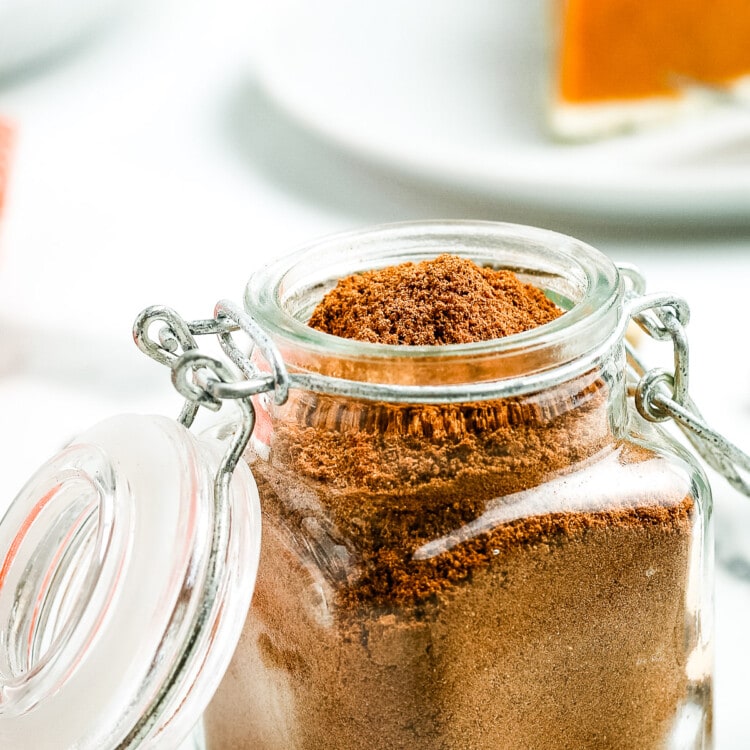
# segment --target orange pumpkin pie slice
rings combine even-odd
[[[558,0],[559,40],[557,58],[556,94],[552,120],[555,132],[565,138],[586,138],[626,130],[700,109],[728,98],[750,99],[750,0]]]

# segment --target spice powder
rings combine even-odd
[[[264,508],[261,562],[252,608],[231,667],[205,718],[209,750],[621,750],[667,748],[668,735],[691,690],[686,674],[686,600],[695,510],[687,481],[656,453],[614,435],[610,410],[617,386],[599,371],[592,371],[545,392],[522,397],[463,404],[420,405],[377,403],[297,392],[275,414],[268,458],[250,457]],[[563,314],[542,292],[508,272],[478,267],[470,261],[445,255],[430,261],[405,264],[343,279],[317,306],[309,325],[337,336],[405,345],[463,343],[500,337],[540,326]]]

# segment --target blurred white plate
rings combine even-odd
[[[29,64],[48,57],[62,49],[79,41],[109,14],[117,6],[122,4],[124,0],[0,0],[0,75],[16,71]]]
[[[575,213],[668,219],[727,220],[750,224],[750,106],[727,105],[688,122],[586,145],[564,145],[553,142],[545,131],[547,6],[545,0],[409,0],[381,0],[374,2],[283,0],[267,13],[259,58],[259,80],[271,97],[307,128],[361,158],[418,179],[495,199]]]

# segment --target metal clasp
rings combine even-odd
[[[290,375],[275,344],[253,318],[231,302],[221,301],[216,305],[213,319],[187,322],[170,308],[161,306],[147,307],[136,319],[133,332],[138,347],[150,357],[171,368],[173,384],[186,400],[179,419],[187,428],[191,425],[200,406],[217,411],[225,399],[237,401],[245,415],[244,429],[239,430],[230,452],[233,457],[241,456],[254,426],[255,414],[251,396],[273,391],[275,404],[284,404],[293,385],[312,388],[319,392],[337,394],[343,386],[334,379],[302,374]],[[639,414],[649,422],[675,421],[700,456],[743,494],[750,496],[750,479],[742,477],[742,473],[750,475],[750,457],[707,424],[689,393],[689,347],[685,329],[690,317],[689,307],[685,300],[670,294],[645,294],[645,280],[634,267],[623,264],[618,266],[627,286],[625,305],[627,315],[654,340],[673,342],[673,371],[646,367],[640,360],[633,346],[626,340],[629,390]],[[216,335],[226,355],[241,372],[238,378],[223,361],[198,352],[195,336]],[[434,395],[428,386],[421,395],[409,387],[390,386],[388,398],[413,402],[430,401]],[[357,384],[357,395],[366,398],[383,398],[379,384]],[[245,353],[235,343],[232,334],[241,330],[250,338],[251,352]],[[256,349],[268,365],[270,372],[261,372],[252,362],[253,353]],[[443,388],[440,395],[456,400],[467,400],[464,394]],[[156,340],[150,334],[151,326],[161,324]],[[226,466],[232,472],[236,459]]]
[[[179,419],[187,428],[191,425],[200,405],[217,412],[223,400],[247,401],[256,394],[274,391],[274,403],[281,404],[287,400],[290,383],[290,378],[277,347],[258,324],[232,302],[220,301],[215,308],[215,318],[188,322],[172,309],[164,306],[152,306],[141,312],[133,325],[133,337],[139,349],[156,361],[170,368],[174,386],[186,400]],[[195,336],[216,335],[224,352],[240,371],[243,377],[239,378],[220,360],[199,352]],[[238,347],[231,334],[241,330],[250,338],[252,349],[247,354]],[[271,373],[261,373],[253,363],[251,357],[256,347],[269,365]],[[151,335],[151,327],[160,324],[156,340]]]
[[[671,419],[678,425],[699,455],[741,493],[750,496],[750,480],[743,478],[741,471],[750,476],[750,456],[709,426],[689,394],[689,349],[685,327],[689,321],[689,308],[685,300],[669,294],[644,295],[644,280],[632,266],[621,266],[620,270],[631,288],[625,298],[630,318],[651,337],[659,341],[671,341],[673,346],[674,370],[670,372],[662,368],[647,368],[640,360],[631,344],[626,340],[630,391],[639,414],[649,422],[662,422]]]
[[[186,400],[178,418],[185,427],[191,428],[200,406],[217,412],[225,400],[235,401],[240,408],[242,419],[234,434],[216,477],[215,493],[219,503],[225,498],[231,477],[248,443],[255,425],[255,410],[251,397],[260,393],[273,391],[275,403],[281,404],[287,401],[290,379],[277,347],[255,321],[231,302],[221,300],[215,307],[214,318],[188,322],[172,309],[164,306],[152,306],[142,311],[134,321],[133,336],[139,349],[156,361],[170,368],[173,385]],[[226,363],[199,351],[195,336],[216,335],[225,354],[239,369],[243,377],[238,377]],[[243,330],[252,341],[250,354],[245,354],[234,341],[232,333]],[[256,347],[269,365],[271,373],[261,373],[250,360]],[[151,331],[154,325],[159,325],[157,337],[152,338]]]
[[[184,651],[138,722],[118,745],[116,750],[132,750],[141,746],[152,731],[164,707],[170,705],[184,676],[184,667],[195,659],[220,592],[221,570],[226,561],[230,529],[229,496],[232,477],[245,450],[255,425],[255,412],[250,396],[265,391],[275,390],[277,402],[286,398],[288,378],[279,354],[273,345],[254,323],[243,320],[243,314],[230,303],[218,303],[214,319],[188,323],[171,308],[156,306],[147,308],[136,319],[133,329],[134,340],[142,351],[158,362],[170,368],[173,384],[186,400],[178,420],[187,428],[191,426],[200,406],[217,411],[225,399],[235,400],[242,415],[216,471],[213,489],[214,519],[203,583],[204,592],[201,603],[192,620]],[[250,361],[235,344],[231,334],[241,328],[251,336],[254,346],[259,346],[272,368],[272,374],[266,375],[257,372]],[[195,337],[200,335],[216,335],[224,351],[249,379],[241,380],[227,364],[199,351]],[[156,325],[160,326],[156,338],[151,337],[151,329]]]

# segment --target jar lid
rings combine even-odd
[[[16,498],[0,523],[0,620],[0,748],[103,750],[131,747],[175,747],[192,731],[223,675],[239,638],[254,586],[260,547],[260,508],[257,488],[247,465],[240,461],[233,475],[225,503],[215,500],[214,484],[226,447],[218,439],[198,438],[169,418],[128,415],[111,418],[88,430],[38,470]]]

